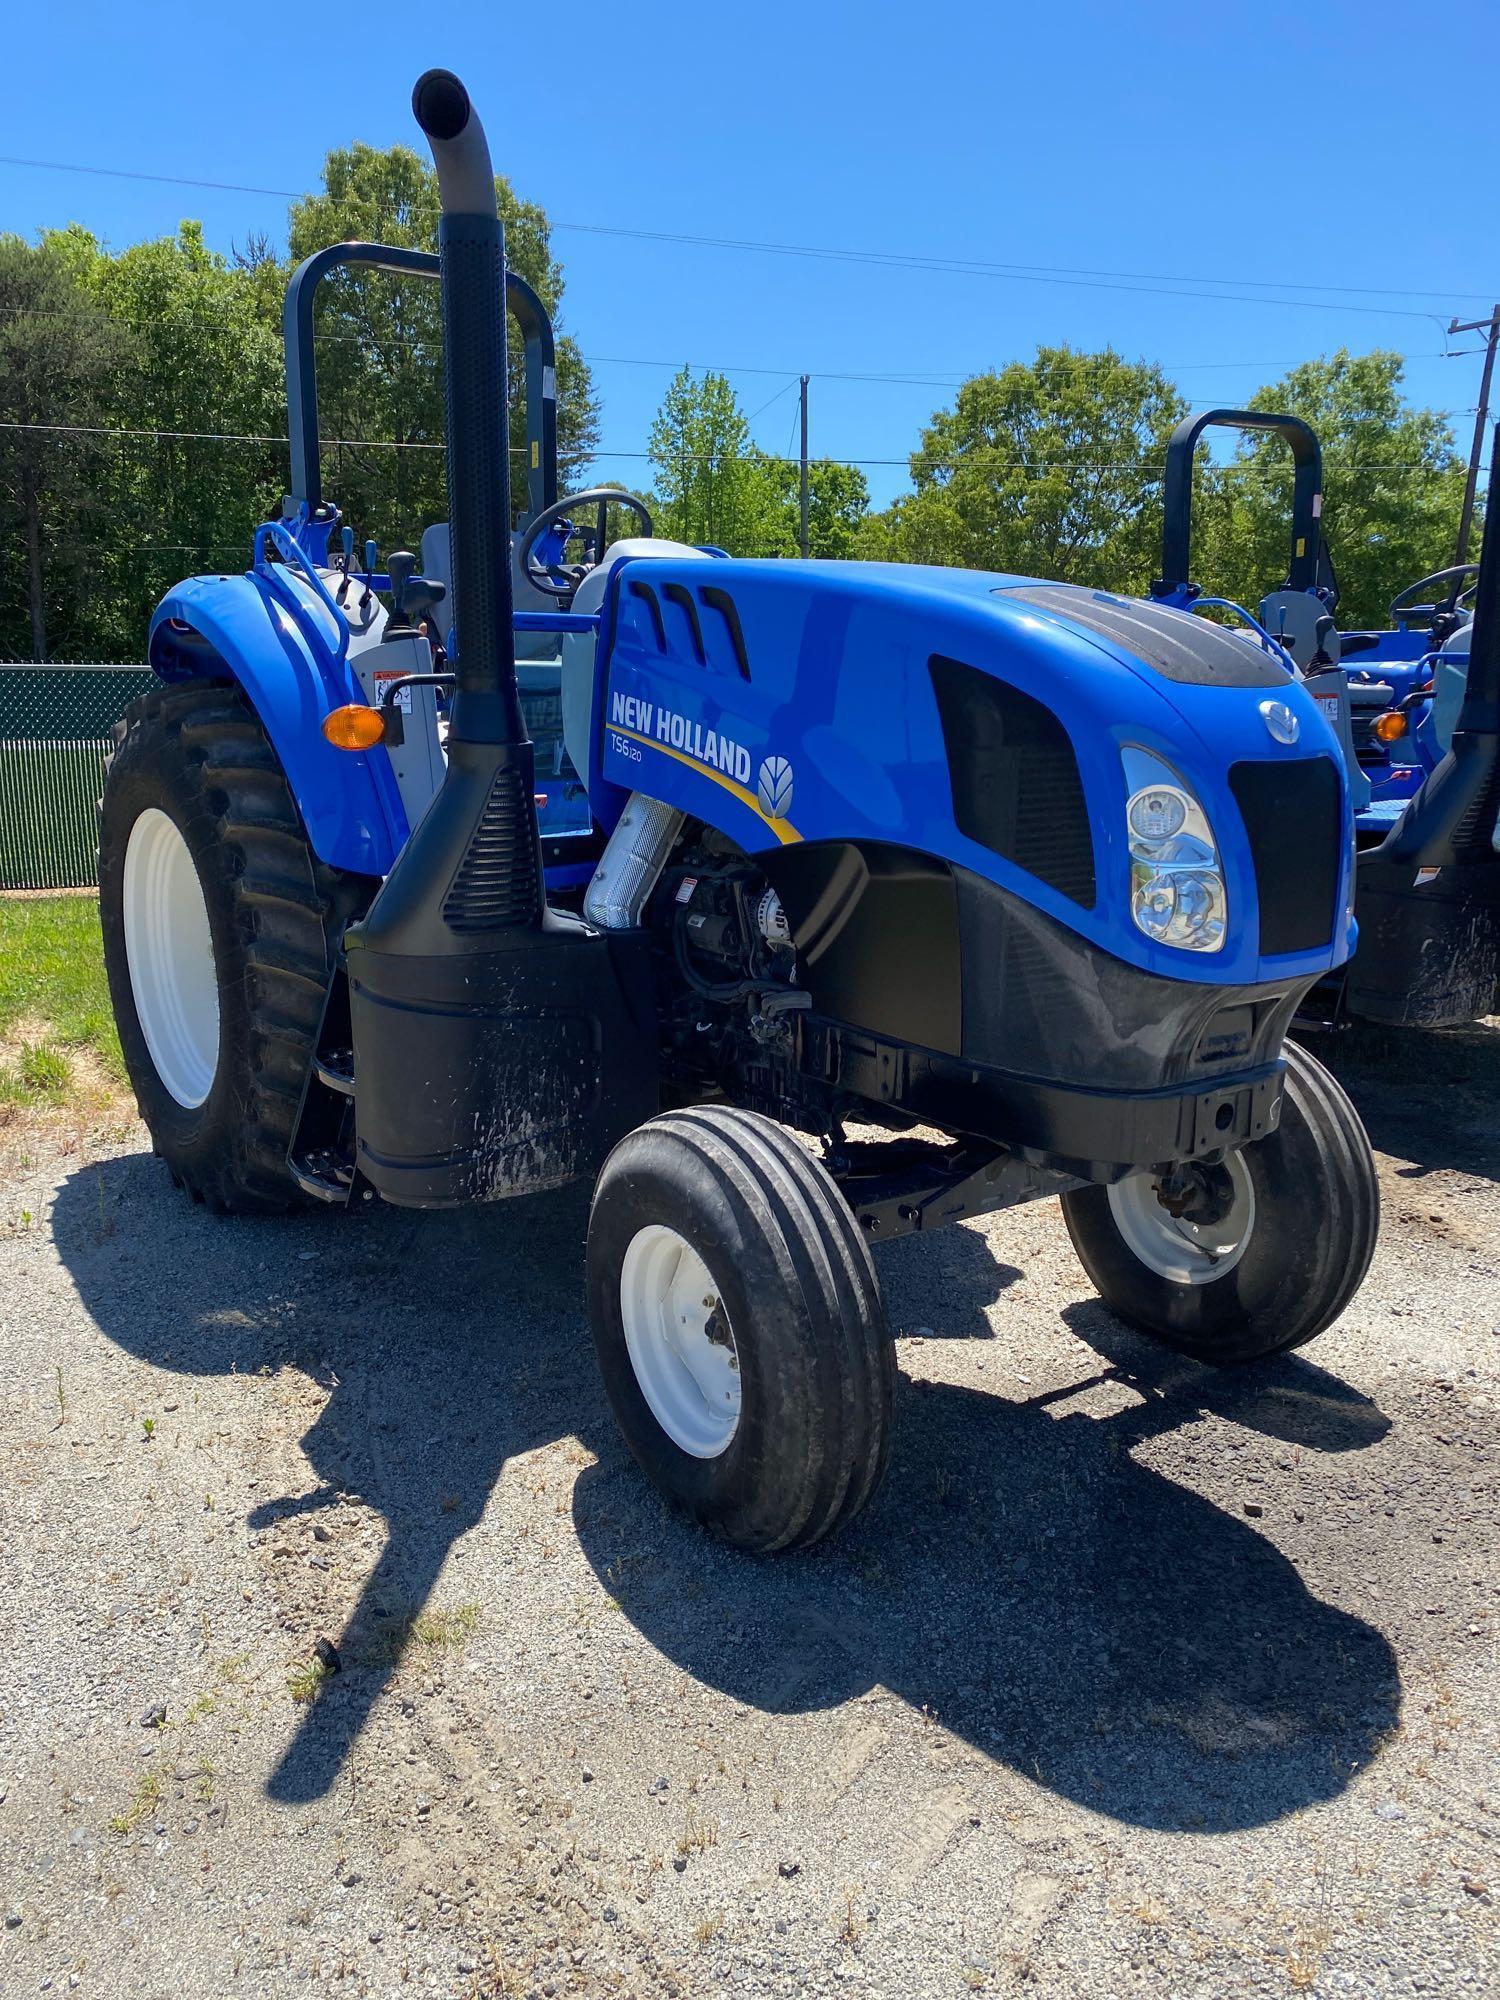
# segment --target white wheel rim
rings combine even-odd
[[[206,902],[190,851],[177,824],[160,809],[149,808],[136,819],[129,836],[123,868],[123,921],[127,961],[136,1015],[160,1081],[179,1105],[191,1109],[203,1104],[212,1088],[219,1054],[220,1018],[216,970]]]
[[[737,1430],[742,1403],[738,1352],[717,1288],[705,1262],[682,1235],[665,1225],[647,1225],[632,1238],[621,1266],[620,1293],[624,1338],[637,1383],[658,1424],[681,1450],[697,1459],[713,1459],[726,1450]]]
[[[1108,1198],[1114,1221],[1124,1242],[1141,1263],[1169,1282],[1196,1286],[1213,1282],[1230,1273],[1242,1257],[1253,1233],[1255,1217],[1255,1189],[1241,1154],[1235,1150],[1223,1161],[1233,1188],[1228,1210],[1220,1221],[1198,1224],[1171,1214],[1158,1197],[1156,1176],[1137,1174],[1108,1187]]]

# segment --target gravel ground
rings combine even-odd
[[[1496,1494],[1500,1295],[1500,1023],[1458,1035],[1340,1043],[1335,1058],[1380,1147],[1386,1214],[1375,1270],[1347,1316],[1303,1358],[1217,1377],[1127,1334],[1092,1298],[1051,1205],[887,1247],[879,1259],[903,1375],[892,1473],[873,1512],[834,1549],[763,1562],[735,1556],[665,1513],[608,1422],[581,1314],[582,1199],[572,1196],[478,1214],[224,1223],[190,1207],[136,1142],[97,1159],[45,1143],[0,1192],[0,1909],[0,1991],[141,1996],[360,1994],[949,1996],[1022,1987],[1039,1994],[1492,1993],[1500,1976]]]

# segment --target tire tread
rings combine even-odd
[[[369,881],[331,868],[316,857],[273,746],[241,691],[234,685],[198,681],[152,690],[132,703],[112,729],[100,809],[101,851],[111,836],[112,787],[140,755],[166,755],[175,766],[173,802],[188,820],[207,819],[225,864],[213,889],[230,901],[246,1003],[245,1046],[229,1053],[251,1080],[242,1091],[242,1128],[210,1158],[175,1156],[170,1140],[152,1134],[178,1185],[217,1212],[286,1212],[307,1202],[285,1165],[301,1090],[266,1068],[273,1046],[280,1066],[306,1071],[334,956],[346,923],[368,900]],[[119,1016],[121,981],[129,990],[122,931],[105,916],[106,953]],[[138,1100],[144,1093],[132,1066]]]

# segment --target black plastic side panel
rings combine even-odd
[[[956,1054],[960,1049],[962,1018],[958,912],[952,873],[945,863],[901,847],[818,842],[796,844],[757,858],[781,900],[798,947],[800,974],[817,1010],[905,1042]]]
[[[1310,979],[1268,985],[1224,986],[1162,978],[1100,951],[1047,915],[969,871],[955,870],[962,953],[963,997],[962,1051],[966,1058],[1038,1079],[1107,1090],[1151,1090],[1276,1062],[1291,1013]]]
[[[1040,879],[1084,908],[1093,908],[1096,893],[1093,839],[1075,752],[1064,724],[1047,705],[1006,681],[954,660],[934,655],[929,668],[943,730],[956,823],[962,833]]]
[[[1311,979],[1231,987],[1164,978],[1098,951],[1077,934],[985,878],[903,848],[851,843],[803,843],[756,857],[783,902],[798,950],[799,981],[811,994],[814,1014],[911,1048],[1063,1087],[1118,1092],[1208,1088],[1220,1078],[1276,1064],[1290,1017]]]

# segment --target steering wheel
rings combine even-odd
[[[1440,611],[1451,615],[1463,600],[1473,596],[1474,584],[1464,588],[1462,579],[1470,575],[1477,579],[1480,564],[1473,562],[1451,566],[1420,579],[1400,592],[1388,607],[1388,615],[1393,623],[1403,620],[1408,623],[1421,622],[1432,623]],[[1442,604],[1435,601],[1428,603],[1410,602],[1437,584],[1452,584]]]
[[[645,537],[654,535],[653,519],[645,503],[630,493],[619,489],[597,488],[559,500],[535,516],[528,525],[517,552],[517,563],[529,583],[545,594],[560,599],[570,599],[585,574],[601,559],[604,551],[608,508],[613,505],[624,506],[638,516]],[[598,508],[594,536],[594,563],[561,565],[540,562],[533,556],[538,542],[549,529],[589,506]]]

